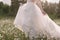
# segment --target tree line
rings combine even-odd
[[[48,15],[52,18],[60,18],[60,0],[59,3],[48,3],[47,0],[44,4],[43,2],[43,8],[46,13],[48,13]]]
[[[0,16],[3,16],[1,15],[6,16],[16,16],[16,14],[20,5],[25,3],[27,1],[19,1],[21,2],[17,1],[13,1],[11,5],[11,6],[6,5],[8,4],[3,4],[3,2],[0,2]],[[42,6],[45,12],[52,18],[60,18],[60,0],[59,3],[49,3],[46,1],[44,2],[42,2],[42,5],[44,6]]]

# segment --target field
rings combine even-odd
[[[60,25],[60,19],[54,19],[55,22],[59,25]]]
[[[0,40],[29,40],[29,37],[25,37],[25,34],[23,32],[16,28],[15,27],[13,24],[14,20],[14,18],[1,18],[0,21]],[[59,25],[60,25],[60,19],[54,19],[55,22]],[[47,38],[42,38],[45,40],[47,40]],[[40,38],[41,39],[36,39],[38,40],[42,39]]]

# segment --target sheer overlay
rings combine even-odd
[[[37,37],[38,35],[42,35],[43,34],[49,37],[53,37],[60,38],[60,28],[55,22],[50,19],[48,15],[43,15],[43,14],[40,9],[36,4],[37,3],[34,3],[29,0],[27,0],[27,4],[26,2],[23,6],[19,7],[19,9],[17,13],[16,17],[14,21],[14,24],[16,27],[24,32],[25,32],[26,35],[30,34],[29,35],[29,37],[33,38],[31,37]]]

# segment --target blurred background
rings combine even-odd
[[[25,2],[26,4],[26,0],[0,0],[0,40],[28,40],[29,38],[30,37],[26,38],[24,33],[18,29],[14,27],[16,26],[13,25],[14,19],[20,6],[22,6]],[[60,25],[60,0],[42,0],[41,3],[42,1],[42,6],[44,10],[51,18],[53,20],[59,25]],[[46,40],[46,38],[44,39]]]

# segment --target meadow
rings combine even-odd
[[[29,37],[25,37],[25,34],[23,32],[16,28],[15,27],[13,24],[14,20],[14,18],[0,18],[0,40],[30,40]],[[39,37],[37,38],[33,38],[33,40],[48,40],[47,37],[43,38],[45,37]],[[60,25],[60,19],[54,19],[55,22],[59,25]],[[55,38],[53,39],[48,39],[51,40],[57,40]]]
[[[25,34],[20,30],[14,26],[13,21],[14,23],[14,18],[16,17],[13,17],[17,15],[16,14],[20,5],[20,3],[25,4],[23,3],[27,2],[23,0],[20,2],[21,1],[15,0],[13,1],[14,0],[10,0],[12,1],[11,5],[12,6],[9,6],[5,4],[2,3],[4,2],[0,2],[0,40],[30,40],[29,36],[27,37],[25,37]],[[46,11],[49,15],[56,23],[56,24],[60,25],[60,0],[58,4],[56,3],[48,3],[47,0],[44,4],[42,1],[43,6],[42,4],[44,11]],[[38,36],[38,38],[34,38],[34,36],[32,40],[60,40],[60,39],[52,38],[47,38],[46,36],[40,37],[42,36]],[[10,18],[10,16],[11,16],[11,17]]]

